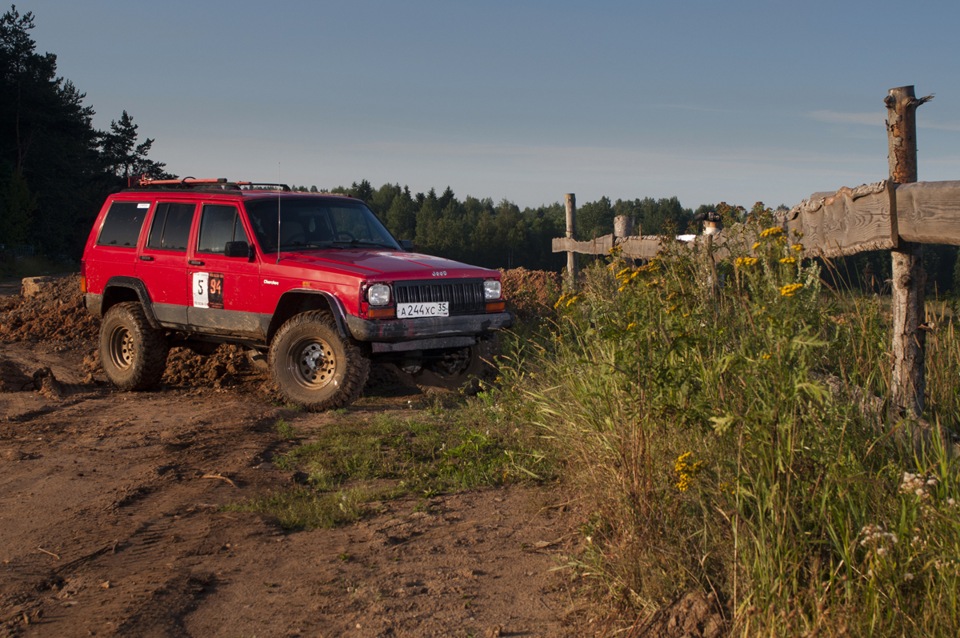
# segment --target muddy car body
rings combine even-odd
[[[315,410],[346,405],[360,394],[372,361],[394,362],[411,375],[424,375],[455,385],[468,381],[486,368],[496,331],[512,323],[501,294],[500,272],[409,251],[392,236],[362,201],[339,195],[291,192],[287,187],[212,180],[156,181],[109,196],[103,206],[86,243],[81,272],[87,309],[102,320],[99,355],[108,378],[122,389],[145,389],[159,382],[169,345],[184,344],[199,350],[223,342],[241,343],[267,355],[268,365],[281,391],[290,400]]]

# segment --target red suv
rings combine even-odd
[[[465,382],[485,368],[496,330],[512,324],[501,294],[500,272],[412,252],[396,241],[363,201],[340,195],[293,192],[284,185],[188,179],[142,182],[139,187],[108,196],[89,235],[80,269],[87,310],[101,318],[100,361],[109,380],[121,390],[142,390],[160,383],[170,345],[187,345],[199,351],[222,342],[239,343],[265,353],[275,383],[289,400],[314,410],[346,406],[361,394],[372,361],[396,362],[407,373],[451,385]]]

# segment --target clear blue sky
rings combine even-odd
[[[792,206],[815,192],[881,180],[888,174],[884,98],[889,88],[914,84],[918,96],[934,93],[937,98],[918,109],[919,176],[924,181],[960,179],[960,1],[689,0],[664,1],[472,0],[230,1],[30,0],[16,3],[19,11],[35,13],[37,50],[57,53],[59,73],[76,84],[96,111],[95,126],[104,130],[127,109],[145,137],[156,138],[151,156],[176,174],[291,183],[329,188],[367,179],[376,187],[388,182],[409,186],[413,192],[451,187],[456,195],[509,200],[523,207],[556,202],[572,191],[582,203],[600,198],[677,197],[686,208],[723,201],[750,207],[755,201]]]

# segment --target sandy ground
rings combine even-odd
[[[291,474],[277,469],[270,460],[289,445],[278,437],[274,425],[281,416],[307,438],[312,428],[336,427],[336,415],[287,412],[271,399],[268,381],[230,356],[191,376],[172,354],[171,369],[161,391],[119,394],[104,383],[97,371],[91,325],[66,293],[28,308],[9,297],[0,301],[0,636],[577,636],[605,634],[568,570],[558,569],[568,561],[576,523],[552,487],[516,487],[384,503],[376,516],[340,529],[286,533],[256,514],[226,512],[220,507],[289,486]],[[409,399],[372,391],[349,410],[370,413],[405,408]]]

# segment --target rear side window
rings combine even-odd
[[[137,244],[141,228],[150,207],[150,203],[142,202],[115,202],[111,206],[103,223],[97,243],[103,246],[115,246],[135,248]]]
[[[219,205],[204,205],[202,214],[199,239],[197,251],[203,253],[215,253],[224,254],[226,243],[232,241],[248,241],[246,234],[240,221],[237,209],[233,206]]]
[[[148,247],[154,249],[185,252],[189,236],[195,205],[182,203],[170,203],[160,202],[157,206],[151,226],[148,242]]]

